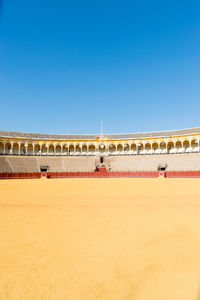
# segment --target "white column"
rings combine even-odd
[[[158,151],[159,155],[161,151],[160,145],[160,142],[158,142]]]
[[[67,144],[67,154],[70,155],[70,144]]]
[[[67,149],[66,153],[67,151],[67,155],[69,155],[69,144],[65,145],[67,146],[66,150]]]
[[[152,144],[154,143],[150,142],[150,146],[151,150],[150,149],[151,156],[153,153],[152,148]]]
[[[129,143],[128,146],[129,147],[128,150],[129,148],[128,152],[130,155],[131,151],[131,143]]]
[[[123,150],[122,151],[124,155],[125,149],[125,144],[122,144],[122,148]]]
[[[13,146],[14,142],[11,142],[11,149],[10,154],[13,155]]]
[[[189,140],[190,154],[192,151],[192,149],[191,140]]]
[[[136,155],[139,155],[139,146],[140,145],[136,144]]]
[[[95,153],[98,153],[99,151],[99,145],[95,145]]]
[[[19,142],[18,145],[18,154],[21,155],[21,142]]]
[[[42,155],[42,144],[39,144],[40,148],[39,153],[40,151],[39,155]]]
[[[33,157],[35,154],[35,143],[32,144],[33,148]]]
[[[59,145],[61,146],[61,157],[63,154],[63,144]]]
[[[47,155],[49,155],[49,144],[46,144],[47,151]]]
[[[56,154],[56,144],[54,144],[54,157]]]
[[[3,146],[3,153],[5,156],[6,147],[6,143],[4,141]]]
[[[181,141],[180,140],[181,144],[181,153],[183,153],[183,142]]]
[[[28,145],[29,144],[25,143],[25,153],[26,157],[28,153]]]

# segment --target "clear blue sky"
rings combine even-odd
[[[103,120],[105,133],[135,132],[195,127],[200,126],[200,1],[170,0],[163,1],[135,0],[70,0],[8,0],[2,2],[0,26],[0,130],[12,130],[57,133],[97,133],[100,129],[100,120]]]

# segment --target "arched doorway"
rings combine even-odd
[[[89,151],[91,154],[95,153],[95,146],[93,145],[89,145]]]
[[[177,141],[175,144],[175,152],[177,153],[181,153],[182,151],[182,142],[181,141]]]
[[[134,143],[132,144],[131,145],[131,152],[135,154],[136,152],[136,144]]]
[[[123,147],[125,153],[128,153],[129,149],[129,145],[128,144],[124,144]]]
[[[56,145],[56,155],[61,155],[61,146],[60,145]]]
[[[117,147],[117,152],[120,153],[123,151],[123,147],[122,144],[118,144]]]
[[[167,148],[167,152],[170,153],[174,153],[174,143],[170,141],[169,143],[168,141]]]
[[[112,144],[110,145],[109,146],[109,153],[111,153],[111,154],[116,152],[116,145]]]
[[[7,155],[11,154],[11,143],[9,142],[7,142],[5,146],[5,154]]]
[[[69,147],[69,154],[73,154],[74,152],[74,145],[72,143]]]
[[[160,145],[160,152],[163,153],[167,153],[167,146],[165,142],[161,142]]]
[[[99,151],[100,153],[104,153],[105,151],[105,145],[101,144],[99,146]]]
[[[138,146],[138,154],[144,154],[143,149],[144,151],[144,145],[141,143],[140,143],[136,146]]]
[[[75,150],[76,154],[81,154],[81,149],[80,145],[76,145]]]
[[[54,155],[54,145],[52,144],[49,145],[49,150],[48,151],[49,155],[52,155],[50,156]]]
[[[33,145],[32,144],[28,144],[27,151],[27,155],[33,155]]]
[[[83,145],[82,148],[82,154],[86,154],[87,152],[87,145]]]
[[[190,144],[188,140],[185,140],[183,143],[184,152],[186,153],[190,152]]]
[[[145,146],[145,154],[150,154],[151,152],[151,144],[150,143],[146,143]]]
[[[159,149],[157,141],[156,143],[155,141],[152,145],[152,149],[154,154],[158,154],[159,151],[157,150]]]
[[[40,155],[40,148],[39,144],[36,144],[35,147],[34,151],[35,155]]]
[[[193,139],[191,142],[191,151],[194,152],[199,152],[199,145],[197,139]]]

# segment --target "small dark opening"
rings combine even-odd
[[[167,167],[167,163],[166,165],[159,165],[158,167],[158,171],[166,171]]]
[[[166,167],[161,167],[160,169],[161,171],[165,171],[166,169]]]
[[[49,168],[49,166],[40,166],[40,171],[43,172],[47,172]]]
[[[100,163],[103,163],[103,157],[100,157]]]

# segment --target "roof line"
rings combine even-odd
[[[144,134],[159,133],[179,131],[186,130],[196,129],[200,129],[200,127],[192,127],[190,128],[176,129],[166,130],[156,131],[138,132],[120,133],[107,133],[104,135],[120,135],[137,134]],[[96,136],[100,135],[98,133],[94,134],[75,134],[65,133],[61,134],[51,133],[31,132],[15,131],[1,130],[0,133],[2,132],[9,133],[17,133],[30,134],[34,134],[51,135],[56,135],[60,136],[64,135],[77,136],[87,136],[89,135]]]

